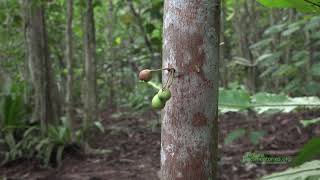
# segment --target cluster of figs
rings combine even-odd
[[[152,108],[159,110],[164,108],[166,103],[171,97],[171,93],[169,89],[170,86],[172,82],[172,79],[171,82],[169,85],[168,82],[156,93],[152,99],[151,104]],[[163,69],[159,69],[155,70],[145,69],[139,72],[139,79],[145,82],[149,82],[152,78],[152,72],[162,70],[168,70],[169,72],[169,78],[167,79],[171,79],[173,78],[173,73],[172,69],[166,69],[168,68]]]

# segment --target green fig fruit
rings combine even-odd
[[[168,101],[171,97],[171,91],[168,89],[161,90],[163,89],[159,90],[158,95],[160,99],[164,101]]]
[[[152,71],[148,69],[143,69],[145,70],[140,71],[139,75],[139,79],[146,82],[150,81],[152,78]]]
[[[152,101],[152,108],[157,109],[161,109],[165,106],[165,102],[162,102],[157,93],[153,98]]]

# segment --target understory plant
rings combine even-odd
[[[49,127],[47,134],[42,134],[38,123],[32,123],[29,121],[30,117],[30,110],[29,106],[22,97],[24,87],[20,84],[12,84],[9,93],[2,93],[0,97],[0,164],[4,165],[10,162],[18,159],[33,158],[40,160],[44,166],[49,166],[51,161],[52,162],[57,165],[61,164],[63,152],[67,146],[72,144],[71,129],[65,121],[62,121],[61,125]]]

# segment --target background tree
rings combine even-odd
[[[53,124],[58,122],[59,116],[59,98],[55,83],[51,65],[52,65],[49,54],[47,40],[45,18],[45,11],[42,3],[34,3],[28,0],[24,0],[23,3],[24,7],[25,25],[25,30],[27,46],[29,71],[30,71],[35,93],[34,98],[34,121],[41,121],[41,129],[44,134],[47,132],[49,124]]]
[[[73,71],[74,66],[73,53],[73,33],[72,29],[73,15],[73,0],[67,0],[67,7],[66,14],[67,20],[66,25],[67,23],[66,30],[66,55],[67,73],[66,94],[66,101],[67,107],[66,109],[67,117],[70,122],[70,124],[73,124],[75,120],[74,117],[74,104],[75,106],[74,99],[74,94],[73,92],[74,86],[73,87],[74,82]]]
[[[88,0],[86,3],[86,7],[84,21],[84,44],[85,50],[85,87],[85,115],[84,122],[83,126],[84,126],[86,132],[89,127],[90,122],[97,120],[97,86],[96,79],[97,81],[96,70],[96,54],[95,49],[96,51],[95,28],[94,17],[93,2],[92,0]]]

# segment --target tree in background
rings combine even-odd
[[[26,43],[27,47],[28,61],[28,65],[34,89],[34,107],[33,120],[41,122],[41,129],[43,134],[46,134],[48,129],[49,124],[53,124],[58,122],[59,116],[59,97],[52,70],[52,65],[48,49],[45,18],[45,11],[42,3],[39,2],[35,3],[30,0],[24,0],[23,2],[25,22],[24,21]]]
[[[186,1],[172,0],[167,0],[164,5],[163,50],[163,67],[176,68],[177,75],[171,88],[172,98],[165,107],[162,121],[161,144],[161,179],[165,180],[178,179],[197,179],[201,180],[216,179],[217,167],[217,154],[218,132],[217,111],[219,75],[218,69],[219,63],[220,5],[220,0],[211,1],[209,0],[190,0]],[[169,74],[163,73],[163,84],[167,79]]]
[[[74,101],[74,91],[73,93],[74,87],[74,79],[73,70],[74,66],[73,53],[73,33],[72,29],[73,15],[73,0],[67,0],[66,17],[67,17],[66,28],[66,36],[65,34],[66,42],[66,53],[65,57],[67,66],[67,73],[66,94],[66,113],[68,120],[71,126],[74,122],[74,111],[73,109],[75,104]]]
[[[89,127],[90,122],[97,120],[97,86],[96,79],[97,81],[96,72],[96,49],[95,30],[94,15],[93,4],[92,0],[88,0],[86,3],[86,7],[84,21],[84,30],[85,64],[85,103],[84,101],[85,107],[85,114],[83,126],[85,133]],[[86,132],[85,134],[84,138],[86,136]]]

